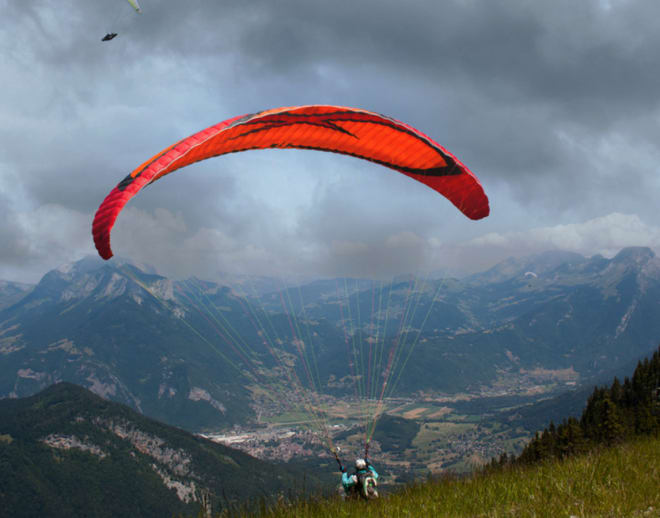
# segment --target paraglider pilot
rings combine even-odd
[[[378,474],[367,458],[358,458],[355,462],[355,471],[350,474],[341,462],[338,456],[337,449],[334,453],[340,469],[342,473],[341,483],[344,493],[343,498],[352,498],[359,497],[367,500],[375,498],[378,498],[377,485]]]

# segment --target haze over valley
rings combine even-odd
[[[265,460],[329,462],[325,435],[354,453],[363,447],[365,429],[373,427],[372,453],[404,479],[433,471],[466,470],[504,452],[518,452],[536,429],[552,418],[545,407],[546,422],[530,416],[535,403],[569,391],[575,397],[558,405],[562,410],[579,411],[587,396],[579,390],[629,368],[656,346],[660,323],[652,317],[660,311],[660,260],[647,248],[626,248],[610,259],[563,252],[547,252],[521,259],[509,259],[484,272],[460,279],[402,276],[388,281],[361,279],[324,279],[297,286],[275,279],[241,277],[228,286],[193,278],[176,282],[123,259],[106,263],[91,257],[49,271],[35,287],[4,280],[0,288],[0,394],[5,398],[25,397],[61,380],[75,383],[154,418],[211,437]]]

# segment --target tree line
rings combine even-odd
[[[509,464],[531,464],[548,459],[560,459],[587,452],[597,447],[613,445],[635,437],[649,435],[660,435],[660,347],[651,357],[639,362],[631,378],[626,377],[622,384],[616,376],[611,386],[595,387],[580,418],[569,417],[557,426],[552,422],[541,433],[537,432],[518,457],[503,455],[491,461],[490,467],[503,466]]]

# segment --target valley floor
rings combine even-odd
[[[556,386],[539,388],[535,396],[503,391],[486,391],[448,396],[427,394],[416,398],[391,398],[384,400],[383,411],[370,446],[372,456],[381,470],[386,471],[390,482],[406,482],[445,472],[466,473],[504,453],[518,455],[533,434],[513,420],[497,418],[499,413],[528,405],[550,394]],[[278,414],[261,411],[262,420],[257,427],[203,434],[206,438],[241,450],[263,460],[288,462],[294,459],[327,464],[334,471],[335,464],[321,435],[305,413]],[[364,447],[365,420],[363,415],[364,405],[350,400],[323,396],[326,400],[322,410],[328,417],[328,430],[337,446],[349,457],[360,454]],[[403,418],[413,426],[393,428],[392,418]]]

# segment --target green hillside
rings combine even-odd
[[[552,461],[532,467],[517,467],[490,474],[458,479],[445,479],[418,485],[369,503],[357,502],[343,502],[338,499],[302,503],[293,507],[283,506],[258,515],[243,514],[263,518],[281,518],[295,516],[299,518],[374,517],[486,517],[490,518],[503,517],[660,517],[660,439],[655,437],[642,439],[623,445],[563,461]]]
[[[162,517],[196,512],[205,496],[216,510],[250,502],[274,502],[279,495],[288,495],[302,491],[299,473],[284,467],[261,461],[246,454],[147,418],[125,406],[105,400],[80,387],[62,382],[28,398],[0,401],[0,516],[46,516],[53,517],[94,516]],[[316,492],[322,490],[309,474],[306,478],[306,489]]]

